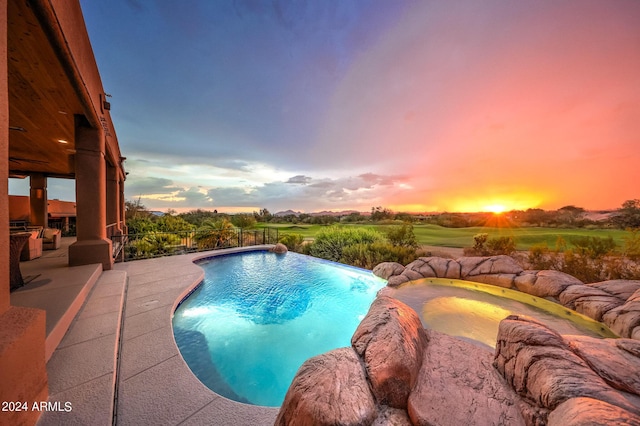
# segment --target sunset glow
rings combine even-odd
[[[142,2],[81,0],[89,34],[106,91],[113,95],[111,112],[129,173],[124,195],[156,210],[202,208],[223,211],[250,211],[257,206],[273,211],[369,210],[376,205],[399,211],[499,212],[532,208],[557,209],[568,204],[594,210],[618,208],[626,200],[640,197],[640,24],[640,1],[614,0],[550,1],[528,0],[393,1],[227,2],[194,1],[187,7],[172,1]],[[74,198],[72,187],[68,195],[54,193],[55,198]]]
[[[491,212],[495,214],[500,214],[508,210],[504,205],[500,204],[492,204],[494,205],[489,205],[484,207],[483,211]]]
[[[465,198],[459,197],[453,198],[454,202],[453,206],[450,211],[463,212],[491,212],[496,214],[514,210],[525,210],[539,207],[545,198],[543,194],[534,195],[525,193],[519,194],[514,194],[516,193],[502,197],[472,198]]]

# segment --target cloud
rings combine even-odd
[[[286,181],[286,183],[295,184],[302,184],[304,185],[309,183],[312,179],[312,178],[302,175],[298,175],[293,177],[292,177]]]
[[[213,188],[208,191],[208,195],[213,199],[215,205],[224,206],[265,206],[271,209],[281,210],[292,208],[307,210],[320,209],[341,209],[357,205],[368,210],[371,204],[379,203],[390,190],[401,191],[408,178],[397,176],[387,176],[368,173],[357,176],[349,176],[341,178],[313,178],[302,175],[297,175],[285,181],[276,181],[257,186]]]
[[[640,122],[640,49],[640,2],[583,0],[578,8],[573,2],[481,0],[463,0],[456,2],[256,2],[248,0],[235,2],[203,2],[190,9],[170,2],[149,5],[140,13],[123,12],[118,3],[105,7],[99,2],[86,2],[87,22],[105,85],[114,96],[112,114],[130,176],[125,185],[127,195],[153,194],[164,203],[200,202],[207,205],[305,209],[401,205],[456,210],[464,201],[498,197],[519,198],[546,209],[573,203],[588,208],[610,208],[637,196]]]
[[[127,193],[133,196],[139,195],[160,194],[170,194],[180,189],[174,185],[172,180],[164,178],[152,177],[139,177],[133,176],[127,179],[125,188]]]

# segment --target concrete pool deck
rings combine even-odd
[[[176,306],[204,277],[204,270],[193,263],[195,260],[233,253],[267,249],[272,246],[255,246],[182,255],[114,264],[113,270],[104,272],[89,294],[86,301],[48,363],[50,401],[59,401],[62,408],[67,401],[73,408],[69,411],[52,411],[44,413],[39,420],[38,425],[63,424],[107,424],[130,425],[158,424],[167,425],[273,425],[279,408],[254,406],[232,401],[209,390],[196,378],[182,358],[174,340],[171,321]]]

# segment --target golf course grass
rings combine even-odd
[[[504,237],[512,237],[515,241],[518,250],[528,250],[532,245],[546,243],[550,248],[554,248],[559,237],[562,237],[569,247],[572,237],[587,237],[612,238],[618,247],[622,247],[624,243],[624,237],[630,234],[626,231],[614,229],[557,228],[533,227],[483,227],[449,228],[428,224],[413,224],[414,232],[418,243],[422,245],[457,248],[472,247],[474,235],[481,233],[489,234],[489,238]],[[293,233],[302,235],[307,239],[313,239],[318,232],[328,227],[326,225],[286,224],[269,224],[258,224],[263,227],[277,228],[280,234]],[[394,225],[378,224],[342,224],[337,226],[364,227],[384,232],[385,228]]]

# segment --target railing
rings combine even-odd
[[[117,226],[120,224],[118,223],[111,223],[113,224],[108,224],[106,227],[106,232],[107,238],[111,238],[115,235],[118,235],[120,232]]]
[[[278,240],[278,229],[272,228],[254,229],[230,228],[226,229],[201,231],[156,231],[144,233],[111,236],[112,244],[114,248],[114,258],[116,262],[128,261],[149,258],[182,254],[227,248],[241,247],[265,244],[275,244]]]

